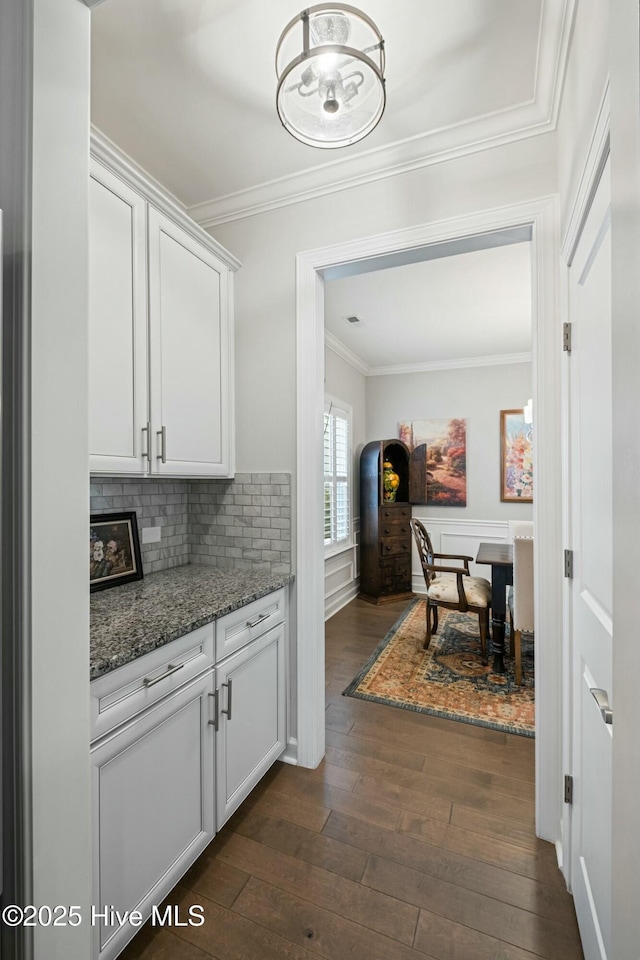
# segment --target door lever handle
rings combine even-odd
[[[609,704],[608,695],[606,690],[599,688],[590,688],[590,691],[600,711],[605,724],[613,724],[613,713]]]

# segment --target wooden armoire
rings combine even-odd
[[[412,454],[401,440],[383,440],[368,442],[360,455],[360,598],[376,604],[412,597],[411,552],[411,503],[426,503],[426,446],[418,447]],[[400,480],[394,502],[384,500],[383,465],[388,460]]]

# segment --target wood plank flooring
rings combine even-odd
[[[405,607],[405,603],[374,606],[356,600],[328,622],[326,647],[327,753],[322,765],[313,771],[277,763],[166,900],[179,905],[181,917],[193,903],[204,907],[206,922],[202,927],[143,928],[122,955],[125,960],[318,960],[536,960],[582,960],[572,899],[565,890],[552,845],[536,839],[534,831],[534,744],[532,740],[341,696],[343,690]]]

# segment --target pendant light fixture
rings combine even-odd
[[[279,118],[290,134],[305,144],[321,148],[334,148],[350,145],[364,138],[375,128],[383,113],[386,101],[384,71],[384,41],[377,27],[369,17],[352,6],[340,3],[315,5],[303,11],[286,26],[278,42],[276,53],[276,70],[278,81],[276,101]]]

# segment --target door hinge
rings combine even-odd
[[[569,579],[573,579],[573,550],[565,549],[564,552],[564,577]]]
[[[569,804],[573,804],[573,777],[570,775],[564,775],[564,803]]]
[[[570,353],[572,348],[572,324],[569,322],[563,322],[563,351]]]

